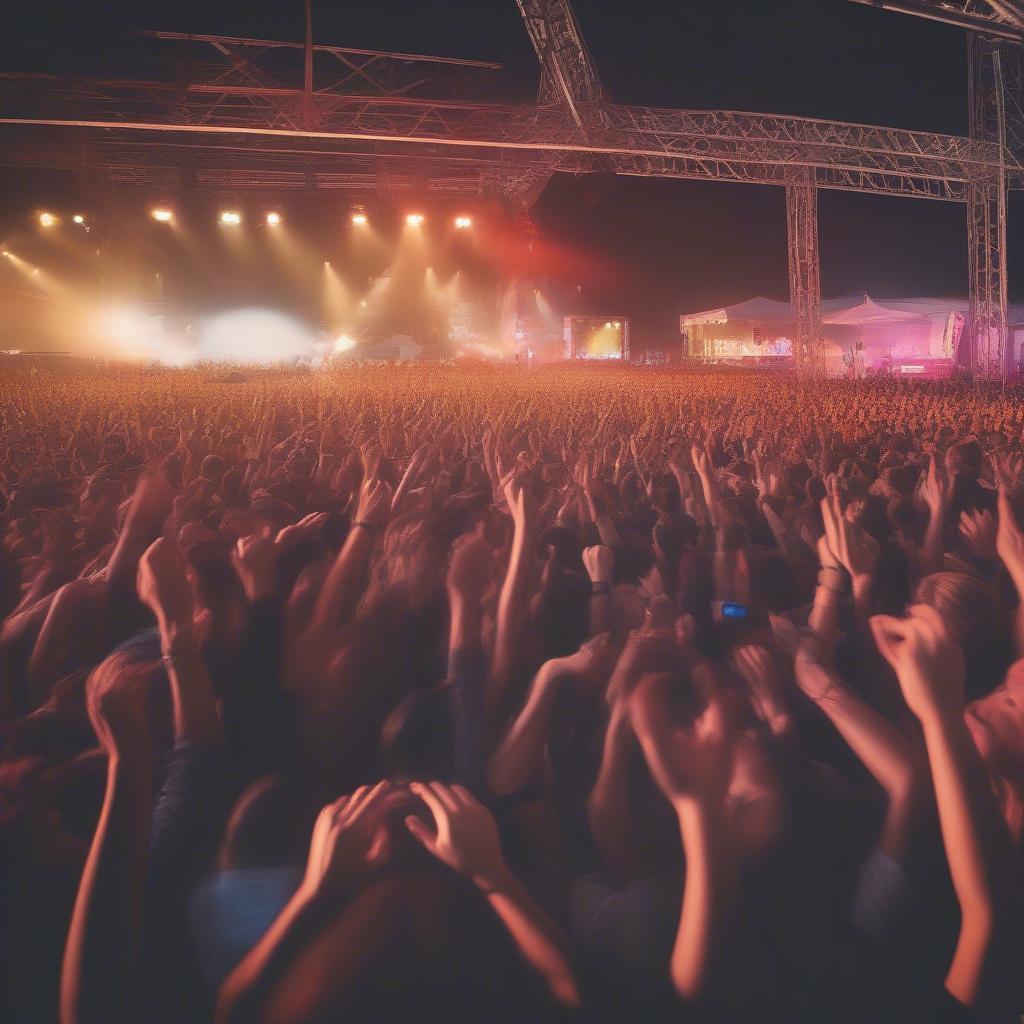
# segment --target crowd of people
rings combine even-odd
[[[316,372],[17,366],[0,372],[0,620],[0,1020],[83,1023],[387,1021],[1013,1021],[1023,1010],[1020,886],[1024,858],[1024,407],[1017,392],[950,383],[811,381],[764,374],[571,366],[536,369],[423,365],[352,366]]]

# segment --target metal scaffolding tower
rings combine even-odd
[[[790,298],[796,316],[797,334],[793,347],[798,369],[813,374],[821,372],[821,336],[817,196],[817,188],[808,175],[805,181],[785,186]]]
[[[1008,167],[1024,158],[1024,4],[1009,0],[853,0],[950,24],[967,30],[970,138],[996,146],[999,160],[968,183],[966,202],[968,234],[969,316],[966,335],[970,365],[977,379],[1004,379],[1013,367],[1014,357],[1009,340],[1007,304],[1007,211]]]

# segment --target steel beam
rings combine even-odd
[[[1019,5],[1001,0],[899,0],[852,0],[852,2],[894,12],[907,14],[969,30],[1021,42],[1024,29],[1024,14]]]

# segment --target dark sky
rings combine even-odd
[[[666,106],[779,112],[967,134],[965,38],[960,30],[839,0],[733,0],[729,3],[577,0],[574,7],[606,88],[616,100]],[[620,281],[588,302],[631,312],[650,339],[675,333],[675,314],[760,294],[786,297],[784,196],[780,189],[730,184],[626,178],[608,180],[556,178],[541,198],[534,213],[542,234],[554,243],[587,248],[621,268]],[[823,293],[865,290],[879,296],[966,293],[966,218],[960,205],[823,191],[819,202]],[[115,55],[127,45],[114,34],[120,30],[150,28],[301,39],[302,0],[261,3],[219,0],[115,0],[101,4],[70,0],[35,0],[6,13],[0,40],[0,70],[56,70],[89,62],[91,55]],[[376,0],[360,3],[314,1],[315,38],[320,42],[498,60],[525,97],[533,87],[537,67],[514,0]],[[1011,203],[1010,283],[1018,281],[1024,260],[1013,258],[1021,202]],[[0,218],[14,216],[10,199],[0,202]],[[1011,286],[1011,297],[1024,297],[1024,288]]]

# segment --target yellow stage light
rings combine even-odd
[[[241,224],[241,215],[235,211],[225,210],[220,213],[219,220],[221,224],[234,226]]]
[[[41,226],[46,227],[51,227],[57,223],[57,218],[51,213],[45,211],[40,213],[38,219]]]
[[[454,224],[457,229],[467,229],[473,226],[471,217],[464,215],[460,215],[455,218]]]
[[[80,214],[75,214],[72,219],[75,224],[79,225],[83,225],[85,220],[84,216]]]
[[[282,222],[282,218],[280,214],[276,212],[268,212],[265,219],[266,226],[277,226]]]
[[[423,224],[425,218],[423,214],[417,213],[410,213],[405,217],[406,224],[410,226],[419,226]]]
[[[174,220],[174,216],[173,212],[167,209],[159,208],[151,210],[151,214],[154,220],[163,223],[168,223]]]
[[[368,218],[366,214],[361,212],[356,212],[351,215],[351,221],[353,225],[362,226],[366,225],[368,222]]]

